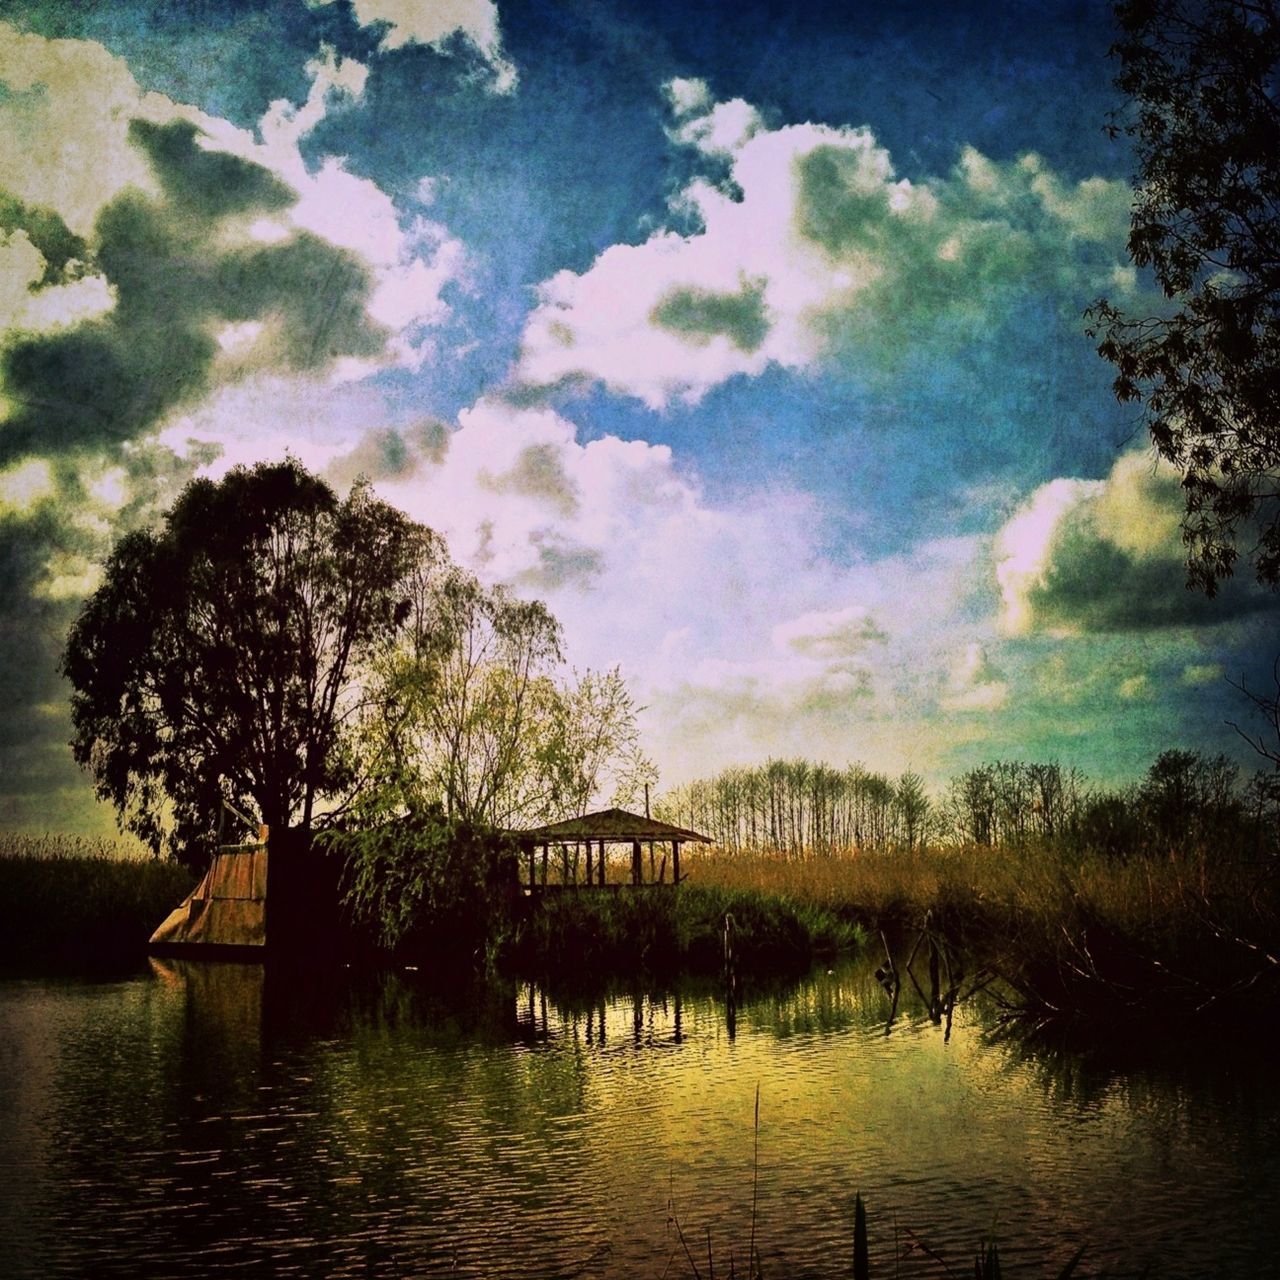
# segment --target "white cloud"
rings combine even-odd
[[[27,515],[39,502],[55,497],[57,490],[49,463],[43,459],[30,459],[0,472],[0,514],[12,514]]]
[[[97,213],[110,198],[130,185],[155,193],[155,183],[143,156],[127,140],[128,119],[136,116],[159,121],[173,118],[180,109],[163,95],[142,93],[124,61],[93,41],[49,40],[0,22],[0,81],[8,89],[0,104],[0,186],[32,205],[56,209],[73,232],[88,236]]]
[[[855,605],[837,611],[812,611],[777,625],[772,632],[773,644],[780,650],[821,658],[841,658],[861,654],[870,643],[883,641],[886,636],[866,609]]]
[[[329,375],[350,381],[393,363],[416,369],[434,354],[433,332],[451,315],[442,291],[467,273],[465,247],[437,222],[401,219],[391,198],[372,181],[349,173],[343,157],[327,156],[312,170],[303,159],[299,145],[329,113],[360,100],[367,78],[366,67],[323,46],[307,67],[312,82],[305,103],[272,102],[254,133],[155,93],[142,93],[124,62],[90,41],[46,40],[0,24],[0,80],[9,92],[0,101],[0,185],[30,208],[50,209],[92,248],[97,215],[128,186],[158,200],[164,197],[141,149],[128,139],[131,120],[161,125],[187,120],[197,128],[196,143],[203,152],[225,152],[256,164],[287,184],[297,198],[271,213],[224,219],[216,250],[229,253],[257,246],[284,246],[303,232],[352,253],[371,279],[365,311],[370,325],[388,332],[381,354],[335,359]],[[111,312],[116,300],[112,286],[91,268],[73,262],[64,280],[35,287],[46,262],[22,229],[0,235],[0,328],[45,331]],[[216,367],[220,379],[237,379],[279,366],[283,344],[280,326],[260,317],[257,327],[218,325],[212,335],[224,351]]]
[[[971,711],[989,712],[1002,709],[1008,701],[1010,689],[1001,671],[992,663],[984,646],[974,641],[953,655],[946,689],[939,705],[943,710],[964,712]]]
[[[397,50],[408,44],[419,44],[442,52],[454,36],[460,36],[479,54],[491,71],[491,91],[500,94],[513,93],[518,81],[517,70],[503,50],[496,4],[489,0],[354,0],[354,12],[360,25],[386,24],[380,44],[381,50]],[[318,7],[334,0],[307,0]]]
[[[1179,531],[1185,501],[1177,473],[1144,450],[1119,456],[1106,480],[1056,479],[1038,488],[999,532],[995,541],[996,575],[1002,598],[1002,626],[1007,634],[1045,633],[1065,635],[1216,623],[1269,605],[1270,597],[1242,580],[1230,580],[1213,600],[1185,587],[1184,549]]]
[[[1116,284],[1115,271],[1125,263],[1127,184],[1094,178],[1072,185],[1055,176],[1036,155],[1000,165],[969,148],[952,174],[917,182],[897,177],[890,156],[868,129],[805,124],[768,129],[754,107],[740,99],[715,104],[702,80],[675,80],[665,87],[674,118],[672,141],[730,165],[726,187],[697,177],[672,199],[673,208],[697,224],[691,233],[660,229],[639,245],[612,245],[582,274],[563,270],[543,284],[524,333],[517,377],[536,386],[591,379],[658,409],[674,401],[694,402],[733,375],[756,376],[771,364],[798,370],[832,354],[873,368],[901,361],[904,348],[928,342],[962,344],[983,337],[1018,293],[1049,294],[1074,315],[1089,298]]]

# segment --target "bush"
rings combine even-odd
[[[355,928],[377,946],[400,957],[458,960],[476,958],[491,962],[511,932],[518,893],[517,848],[512,839],[496,831],[447,818],[437,804],[418,812],[368,829],[329,832],[320,838],[329,850],[344,859],[343,903]]]
[[[724,961],[726,916],[731,920],[731,941],[735,965],[747,973],[806,968],[815,956],[858,944],[861,934],[848,918],[826,909],[748,891],[686,886],[676,890],[661,889],[565,892],[545,895],[508,952],[510,960],[521,968],[557,972],[586,968],[621,973],[669,974],[681,970],[715,972]]]

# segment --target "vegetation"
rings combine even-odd
[[[437,537],[357,484],[345,500],[291,459],[189,484],[157,529],[130,533],[114,547],[103,580],[71,628],[62,665],[72,685],[73,751],[121,822],[153,849],[202,867],[213,852],[223,807],[255,814],[275,832],[318,830],[359,821],[374,829],[395,816],[418,819],[437,803],[449,821],[495,828],[580,811],[605,787],[627,796],[652,774],[638,747],[634,706],[618,672],[561,675],[560,627],[542,605],[487,588],[451,563]]]
[[[1280,109],[1277,98],[1277,66],[1280,61],[1280,13],[1274,0],[1123,0],[1114,7],[1121,34],[1111,51],[1120,64],[1116,82],[1132,108],[1117,130],[1133,138],[1138,165],[1128,249],[1136,265],[1150,268],[1171,307],[1162,315],[1131,316],[1102,299],[1091,310],[1091,335],[1101,338],[1098,352],[1116,367],[1115,391],[1120,400],[1142,404],[1155,448],[1181,473],[1186,502],[1184,528],[1190,580],[1211,595],[1245,548],[1261,582],[1280,585],[1280,405],[1275,370],[1280,361]]]
[[[551,894],[531,913],[506,958],[517,969],[562,975],[585,972],[641,973],[665,976],[683,970],[717,973],[724,965],[728,946],[736,971],[746,974],[805,971],[817,956],[856,946],[863,936],[852,915],[812,900],[742,887],[709,884],[683,887],[677,893],[659,888],[628,892],[589,891]]]
[[[508,837],[462,820],[449,819],[437,804],[395,822],[326,833],[320,838],[328,850],[344,859],[345,902],[357,931],[376,946],[401,957],[465,963],[477,959],[491,963],[509,941],[516,921],[516,844]]]
[[[7,836],[0,840],[0,967],[9,972],[57,969],[101,971],[129,967],[144,958],[147,940],[158,924],[192,887],[192,874],[177,863],[129,855],[114,843],[70,838]]]
[[[516,600],[501,588],[487,590],[470,575],[448,564],[424,566],[409,582],[406,624],[370,667],[370,703],[359,725],[355,749],[368,785],[357,806],[363,820],[438,804],[449,819],[494,828],[534,825],[570,814],[582,814],[601,793],[625,803],[654,772],[639,749],[635,706],[618,671],[563,673],[560,626],[541,603]]]
[[[234,469],[219,483],[200,479],[189,484],[157,530],[128,533],[112,550],[101,587],[90,597],[70,631],[62,666],[72,685],[73,755],[93,773],[97,794],[115,806],[121,823],[157,852],[167,850],[195,865],[207,864],[223,803],[256,811],[273,830],[310,829],[317,805],[343,793],[356,783],[342,739],[359,690],[351,677],[355,665],[397,621],[401,582],[414,563],[438,553],[433,536],[358,486],[341,503],[326,484],[292,462]]]
[[[941,801],[929,798],[918,775],[909,772],[896,780],[854,765],[842,770],[802,760],[772,761],[754,768],[735,768],[666,793],[655,805],[655,815],[675,824],[702,830],[728,852],[764,851],[792,856],[847,852],[912,854],[933,845],[1020,848],[1033,844],[1119,855],[1197,848],[1212,843],[1219,851],[1256,852],[1273,849],[1280,813],[1275,804],[1274,770],[1264,771],[1246,783],[1228,759],[1171,749],[1159,756],[1140,783],[1118,790],[1093,787],[1081,773],[1053,763],[997,762],[973,768],[952,781]]]

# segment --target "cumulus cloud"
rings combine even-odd
[[[497,6],[490,0],[352,0],[356,19],[363,26],[379,25],[383,30],[379,48],[385,51],[399,49],[409,44],[419,44],[443,53],[454,39],[460,39],[482,59],[490,74],[489,86],[494,93],[509,94],[515,90],[518,80],[517,69],[503,51]],[[330,4],[334,0],[308,0],[314,7]]]
[[[325,50],[309,66],[313,82],[305,104],[273,103],[256,136],[162,97],[141,94],[123,64],[89,42],[45,40],[6,30],[0,45],[0,79],[9,91],[0,105],[0,301],[7,334],[0,356],[0,461],[51,449],[114,448],[155,426],[176,407],[204,396],[214,385],[264,370],[356,377],[390,361],[416,366],[430,350],[426,332],[448,314],[439,292],[461,269],[463,250],[441,227],[422,220],[402,229],[391,200],[372,183],[348,174],[341,160],[330,156],[310,173],[297,145],[337,102],[356,99],[364,88],[364,69]],[[60,156],[73,176],[60,184],[39,164],[23,166],[29,154]],[[113,163],[84,163],[85,154],[104,155]]]
[[[745,100],[716,103],[702,80],[675,80],[666,86],[673,140],[728,171],[720,181],[698,176],[673,198],[673,212],[694,223],[694,231],[659,229],[641,244],[611,246],[582,274],[562,270],[543,284],[524,332],[516,377],[534,386],[553,387],[593,379],[658,409],[674,401],[692,402],[734,375],[757,375],[771,364],[796,370],[833,356],[873,373],[893,368],[921,344],[953,349],[986,339],[1022,299],[1046,300],[1072,314],[1103,289],[1123,288],[1129,193],[1126,183],[1095,178],[1071,185],[1033,154],[1003,165],[967,148],[952,173],[915,182],[898,176],[890,156],[869,129],[806,124],[770,128]]]
[[[1002,671],[992,662],[985,647],[974,641],[952,656],[946,688],[939,704],[943,710],[966,712],[988,712],[1002,709],[1008,701],[1010,689]]]
[[[1002,597],[1002,624],[1009,634],[1026,634],[1039,631],[1062,635],[1210,624],[1274,606],[1274,598],[1245,582],[1229,581],[1214,600],[1185,587],[1185,554],[1179,531],[1184,498],[1177,475],[1142,451],[1120,456],[1106,480],[1057,479],[1038,488],[999,532],[995,542],[996,574]]]
[[[0,650],[6,718],[0,741],[6,791],[34,794],[72,783],[64,694],[55,670],[63,635],[113,537],[150,516],[219,451],[220,429],[196,445],[177,423],[235,389],[300,387],[312,398],[336,382],[395,364],[414,366],[430,355],[432,330],[448,316],[440,291],[464,270],[462,247],[438,224],[401,220],[389,196],[330,155],[309,170],[299,145],[326,114],[359,100],[365,68],[324,48],[308,67],[312,83],[304,103],[274,102],[254,132],[139,88],[124,62],[90,41],[46,40],[0,23],[0,564]],[[232,444],[255,430],[252,417],[224,437]],[[258,460],[260,435],[239,462]]]

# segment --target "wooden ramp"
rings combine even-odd
[[[207,872],[191,894],[163,921],[150,938],[149,949],[158,954],[262,956],[266,945],[266,911],[269,856],[265,840],[246,845],[220,847]]]

